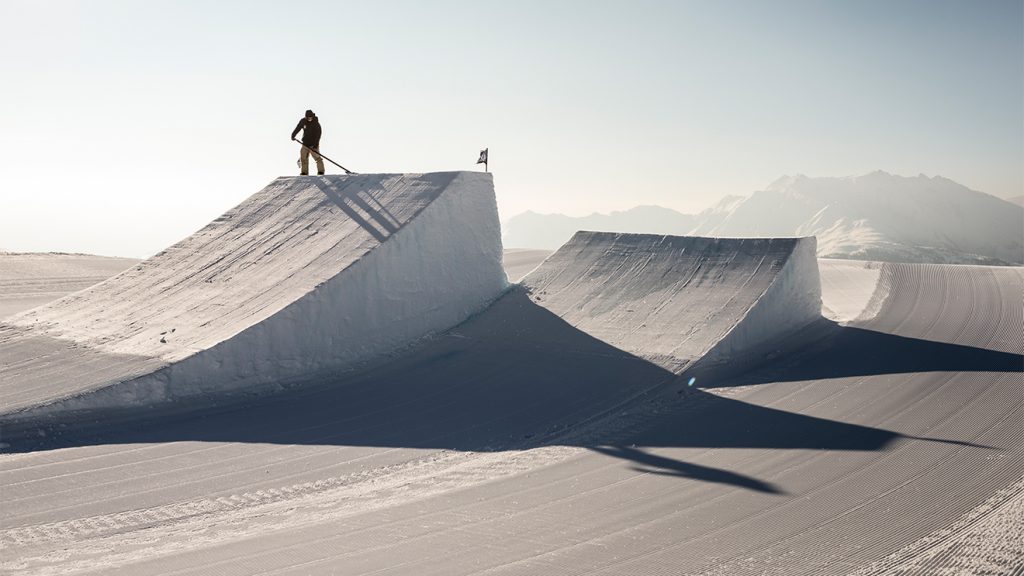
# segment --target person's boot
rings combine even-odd
[[[325,172],[321,171],[316,174],[323,176],[321,175],[325,175]]]
[[[306,172],[300,172],[300,176],[306,176],[309,174]]]

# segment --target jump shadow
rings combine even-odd
[[[5,452],[26,452],[78,446],[193,441],[445,449],[465,451],[495,451],[553,445],[577,446],[629,461],[640,470],[769,493],[783,492],[768,482],[739,473],[651,454],[634,446],[676,448],[688,447],[882,451],[898,439],[915,439],[895,432],[777,410],[693,390],[677,396],[678,375],[591,337],[534,302],[523,288],[515,287],[479,316],[411,351],[357,371],[321,379],[272,396],[219,405],[179,405],[173,408],[66,415],[60,420],[4,426]],[[606,424],[621,421],[633,406],[654,402],[660,410],[628,422],[627,427]]]
[[[997,372],[1024,373],[1024,355],[997,350],[905,337],[858,327],[844,326],[823,319],[806,334],[798,336],[787,347],[795,353],[784,354],[768,365],[756,370],[748,370],[732,374],[713,385],[708,384],[709,379],[700,379],[706,387],[734,386],[894,374],[907,374],[933,372]]]
[[[616,446],[612,447],[597,446],[592,448],[593,451],[610,456],[632,461],[637,464],[631,468],[639,472],[698,480],[740,487],[759,492],[774,494],[786,494],[783,490],[771,483],[738,473],[676,460],[648,453],[633,447]]]

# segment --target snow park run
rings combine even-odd
[[[3,491],[0,570],[19,573],[174,574],[620,574],[863,574],[924,573],[1017,562],[1024,505],[1024,318],[1021,268],[817,261],[814,238],[733,239],[580,232],[515,285],[506,281],[492,175],[451,172],[281,178],[180,243],[95,286],[0,321],[0,487]]]

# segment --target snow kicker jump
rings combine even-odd
[[[491,175],[458,172],[412,175],[363,175],[281,178],[188,238],[106,282],[0,323],[0,352],[7,361],[0,368],[0,418],[15,421],[57,411],[120,408],[236,392],[264,391],[346,368],[458,325],[499,297],[509,284],[501,267],[501,241]],[[728,239],[580,232],[522,282],[535,305],[558,317],[578,332],[678,375],[695,361],[727,359],[800,328],[820,317],[821,293],[813,238]],[[515,338],[504,307],[493,307],[474,319],[498,346]]]
[[[492,180],[489,174],[453,172],[448,173],[302,177],[282,177],[189,237],[127,271],[93,287],[0,323],[0,418],[17,419],[60,409],[96,409],[175,400],[207,394],[274,386],[325,371],[341,369],[459,323],[501,294],[508,284],[502,268],[498,218]]]
[[[733,239],[585,232],[579,232],[522,281],[538,303],[583,332],[677,374],[698,359],[713,362],[732,357],[755,346],[786,335],[821,317],[821,292],[814,238]]]

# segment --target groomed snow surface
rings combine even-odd
[[[814,238],[733,239],[580,232],[512,287],[505,279],[491,176],[469,173],[280,179],[195,235],[103,284],[9,319],[0,328],[0,380],[5,422],[0,571],[34,574],[778,574],[920,574],[936,568],[1010,575],[1021,565],[1019,507],[1024,471],[1023,269],[816,261]],[[519,270],[533,267],[520,253]]]
[[[58,253],[0,253],[0,319],[20,311],[42,305],[68,293],[79,291],[102,281],[136,263],[134,259]]]
[[[8,319],[0,327],[0,353],[15,360],[0,368],[2,412],[22,418],[53,410],[102,408],[154,403],[234,390],[254,391],[325,371],[342,369],[458,323],[498,296],[505,288],[495,199],[490,175],[474,173],[339,176],[281,178],[190,237],[102,284]]]

